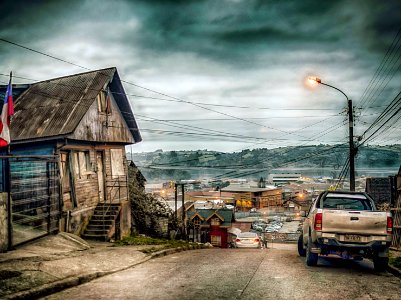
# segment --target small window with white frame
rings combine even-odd
[[[211,225],[215,225],[216,226],[220,225],[220,219],[217,217],[215,217],[211,219]]]
[[[214,246],[221,246],[221,236],[217,235],[212,235],[210,236],[211,238],[211,244]]]
[[[83,178],[87,179],[88,177],[92,172],[92,165],[90,159],[90,152],[88,151],[75,151],[73,154],[74,171],[75,177],[79,179],[83,179]]]
[[[124,163],[124,159],[123,154],[124,154],[122,149],[110,149],[111,160],[111,164],[112,178],[119,178],[117,177],[127,175],[125,174]]]
[[[110,91],[108,90],[102,89],[99,93],[97,97],[98,109],[99,112],[107,114],[111,114],[111,98]]]

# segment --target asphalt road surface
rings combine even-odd
[[[297,255],[295,244],[273,244],[267,249],[207,249],[182,252],[151,260],[138,266],[110,275],[47,297],[44,299],[315,299],[401,299],[401,280],[387,272],[381,273],[374,271],[372,263],[367,260],[359,261],[345,261],[335,257],[320,257],[317,267],[307,267],[303,259]]]

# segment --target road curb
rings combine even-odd
[[[388,271],[393,274],[393,275],[401,278],[401,270],[390,265],[388,265],[387,270]]]
[[[33,299],[50,295],[59,292],[68,288],[71,288],[91,281],[98,278],[128,269],[135,266],[139,265],[151,259],[168,255],[179,252],[190,250],[204,249],[208,249],[209,247],[202,245],[195,245],[183,248],[182,247],[166,249],[155,252],[135,263],[125,267],[107,271],[102,271],[64,278],[64,279],[49,283],[27,290],[4,296],[3,300],[18,300]]]

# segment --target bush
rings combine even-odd
[[[169,229],[176,229],[177,225],[172,209],[169,207],[167,203],[159,200],[150,194],[146,194],[143,185],[138,178],[138,168],[130,166],[128,170],[129,174],[129,197],[131,204],[132,226],[132,232],[136,234],[145,234],[154,237],[161,237],[169,235],[163,227],[167,218],[169,225]]]
[[[114,245],[116,246],[139,245],[157,245],[160,247],[152,247],[141,250],[142,252],[147,253],[151,253],[162,250],[172,248],[176,248],[180,247],[184,249],[187,249],[193,246],[195,243],[179,240],[170,240],[166,239],[154,238],[146,236],[132,236],[121,239],[123,240],[116,241]]]
[[[389,264],[399,269],[401,269],[401,257],[390,257],[389,260]]]

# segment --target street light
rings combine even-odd
[[[312,84],[321,84],[332,88],[338,91],[343,94],[346,98],[348,103],[348,108],[349,130],[349,152],[350,174],[350,191],[355,191],[355,161],[354,163],[355,149],[353,139],[353,113],[352,100],[348,98],[348,96],[341,90],[331,85],[322,82],[320,78],[314,77],[310,76],[312,77],[308,77],[308,81]]]

